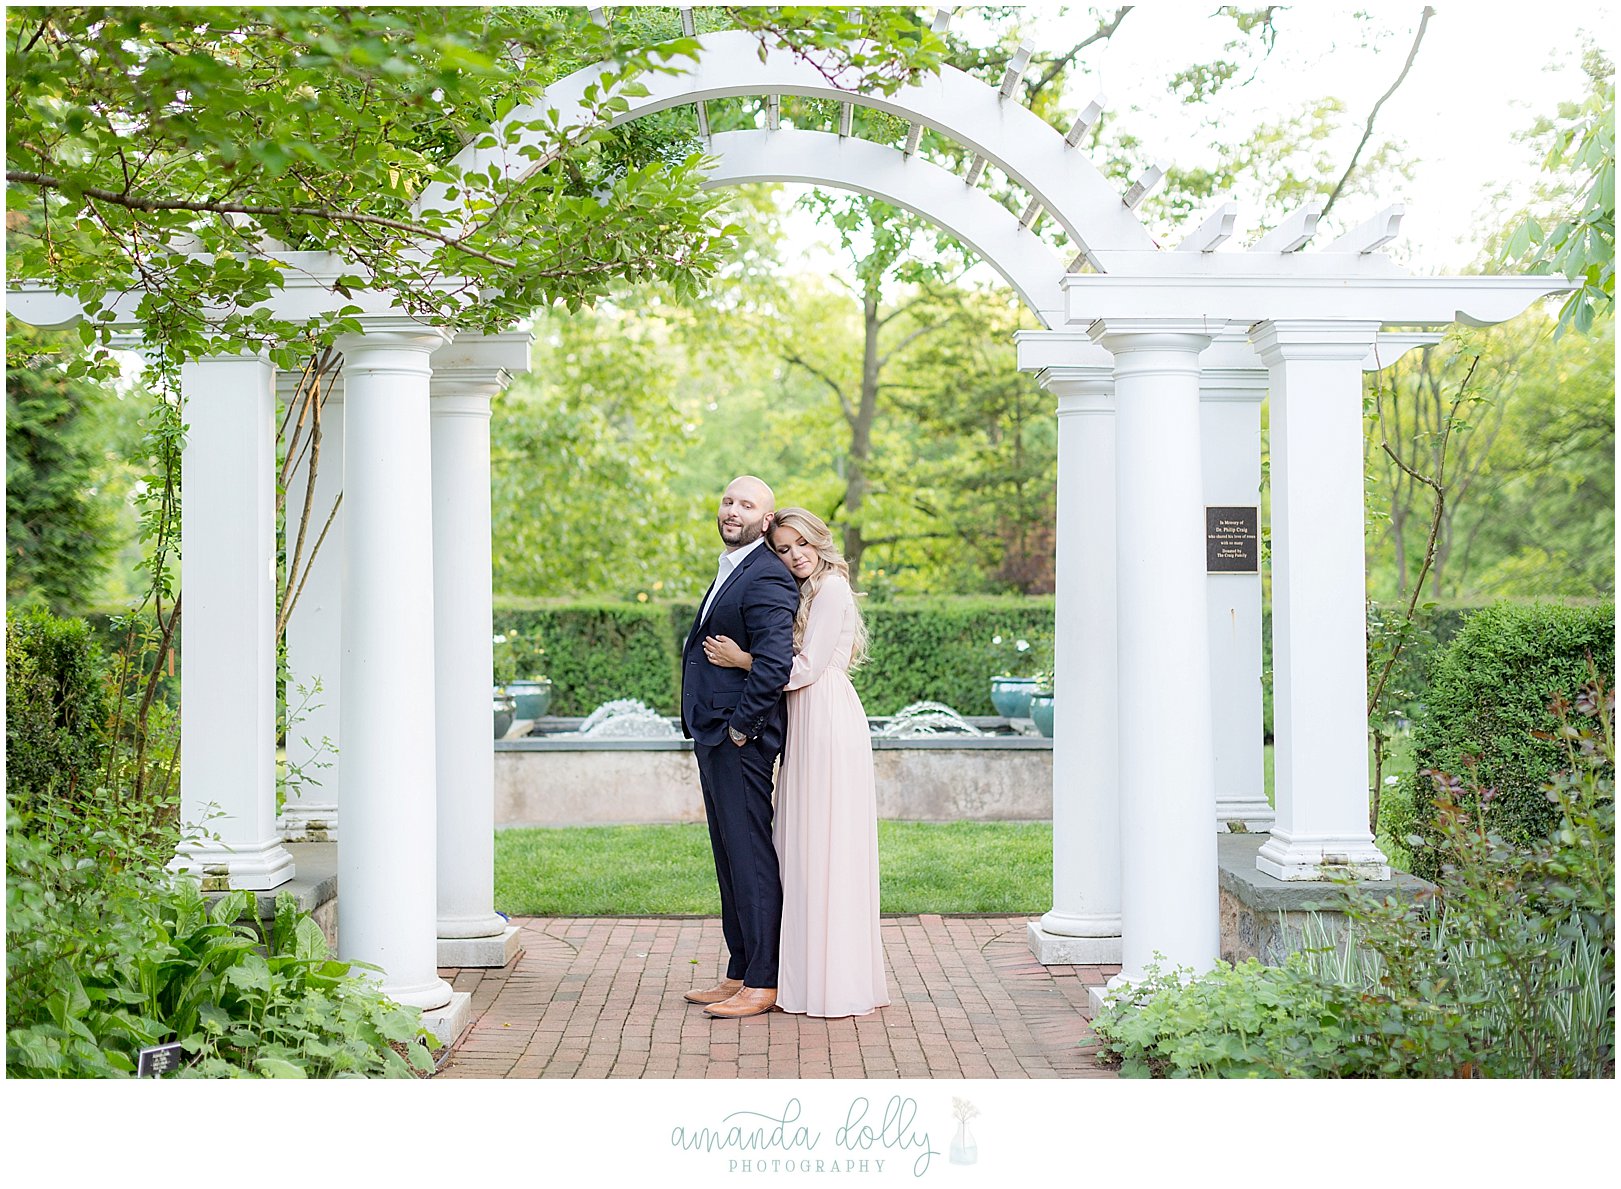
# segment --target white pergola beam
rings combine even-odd
[[[1180,243],[1175,250],[1181,252],[1211,253],[1234,234],[1238,210],[1237,202],[1225,201],[1218,206],[1215,211],[1202,222],[1199,227]]]
[[[700,98],[695,104],[696,119],[700,136],[707,141],[711,135],[705,102]],[[680,12],[681,23],[684,35],[690,38],[695,36],[695,21],[693,9],[689,7],[681,7]]]
[[[850,103],[841,104],[839,127],[839,136],[848,138],[852,135],[853,127],[853,113],[854,105]]]
[[[1227,276],[1190,271],[1155,276],[1067,275],[1064,280],[1068,326],[1082,328],[1111,313],[1116,317],[1180,316],[1246,325],[1279,318],[1365,321],[1415,328],[1437,327],[1456,322],[1486,326],[1514,317],[1541,296],[1573,290],[1575,282],[1553,276],[1276,276]]]
[[[968,187],[975,187],[982,176],[986,163],[985,157],[976,153],[963,180]]]
[[[1017,48],[1005,71],[999,90],[1002,99],[1011,99],[1031,60],[1034,50],[1033,42],[1023,41]]]
[[[772,94],[766,97],[766,123],[768,130],[775,131],[781,127],[781,103],[780,96]]]
[[[1155,252],[1154,242],[1137,218],[1121,204],[1119,192],[1083,154],[1053,152],[1063,144],[1060,133],[1022,105],[1002,100],[996,88],[954,68],[946,67],[890,94],[863,95],[861,104],[936,129],[997,166],[1013,182],[1038,199],[1096,268],[1108,268],[1121,255]],[[762,62],[758,38],[746,30],[703,34],[699,59],[678,73],[640,76],[646,95],[625,96],[628,105],[610,119],[617,125],[673,106],[733,96],[754,96],[774,92],[847,102],[851,96],[828,80],[814,63],[769,46]],[[556,147],[551,137],[533,130],[536,126],[583,127],[591,117],[582,96],[587,87],[599,83],[605,67],[593,65],[557,81],[537,101],[514,110],[503,123],[459,154],[455,165],[469,173],[487,173],[492,166],[512,179],[544,167]],[[478,215],[459,212],[463,199],[447,197],[447,185],[429,186],[414,208],[416,213],[435,209],[473,225]],[[543,149],[539,159],[524,151],[526,146]]]
[[[1037,238],[1025,233],[1014,216],[982,190],[966,187],[948,170],[918,157],[908,157],[895,148],[859,138],[840,139],[831,133],[785,128],[775,133],[747,130],[716,133],[711,148],[715,161],[704,183],[708,187],[772,180],[828,185],[877,197],[922,216],[951,233],[1000,273],[1047,326],[1062,321],[1062,269],[1056,256]]]
[[[1405,211],[1404,204],[1397,203],[1386,208],[1371,219],[1355,227],[1320,250],[1326,253],[1344,253],[1362,255],[1370,254],[1397,238]]]
[[[1261,253],[1273,252],[1284,253],[1295,252],[1311,239],[1315,232],[1324,207],[1323,201],[1314,199],[1292,213],[1274,229],[1266,234],[1250,248],[1250,252]]]
[[[1168,162],[1157,160],[1143,171],[1123,195],[1122,201],[1127,208],[1134,210],[1163,179],[1168,168]]]
[[[1072,124],[1065,136],[1065,143],[1070,147],[1076,147],[1080,141],[1101,115],[1107,98],[1100,92],[1081,112]]]

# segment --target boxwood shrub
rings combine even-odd
[[[581,717],[602,703],[617,698],[636,698],[667,714],[677,712],[679,693],[678,673],[679,641],[672,642],[672,610],[669,605],[614,602],[544,602],[503,599],[497,602],[494,618],[495,633],[506,636],[512,648],[518,677],[546,676],[555,684],[550,714]]]
[[[1542,788],[1566,761],[1560,743],[1534,734],[1552,732],[1558,724],[1548,707],[1556,695],[1568,698],[1589,679],[1591,665],[1607,683],[1614,679],[1614,604],[1591,607],[1499,604],[1477,610],[1438,657],[1429,681],[1425,713],[1414,726],[1414,774],[1405,778],[1416,816],[1411,829],[1429,844],[1414,848],[1414,873],[1435,881],[1446,858],[1436,845],[1434,781],[1420,774],[1427,769],[1448,773],[1497,791],[1492,810],[1494,823],[1507,840],[1524,844],[1545,836],[1558,820],[1558,808],[1548,800]]]
[[[636,698],[669,715],[678,712],[680,650],[697,608],[695,603],[551,602],[499,598],[496,603],[493,629],[508,640],[519,677],[544,674],[554,682],[553,715],[582,716],[613,698]],[[868,713],[885,716],[918,699],[942,701],[966,715],[990,715],[989,680],[999,666],[992,638],[1036,640],[1050,640],[1053,629],[1052,598],[980,597],[899,600],[863,605],[871,639],[871,658],[853,677]]]
[[[83,620],[58,618],[38,610],[7,612],[6,653],[6,749],[8,793],[21,802],[31,802],[53,793],[68,794],[96,780],[106,752],[105,727],[109,706],[99,648]]]

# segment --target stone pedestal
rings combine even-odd
[[[440,937],[437,942],[438,965],[442,968],[482,967],[497,968],[508,966],[523,950],[519,937],[519,926],[505,925],[497,934],[466,938],[454,938]]]

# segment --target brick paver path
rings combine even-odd
[[[1118,972],[1117,966],[1040,966],[1027,948],[1025,917],[949,917],[922,914],[881,920],[892,1004],[861,1018],[822,1019],[776,1012],[740,1020],[715,1020],[680,998],[691,987],[712,985],[725,971],[719,918],[518,918],[525,952],[506,970],[442,970],[457,991],[471,991],[474,1021],[437,1076],[456,1078],[1111,1078],[1091,1057],[1095,1042],[1087,1024],[1087,988]]]

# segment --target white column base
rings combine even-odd
[[[1292,838],[1285,832],[1275,830],[1257,854],[1256,865],[1261,872],[1281,881],[1323,881],[1340,874],[1349,874],[1360,880],[1386,881],[1392,877],[1387,857],[1367,838],[1300,837]]]
[[[295,872],[294,859],[278,842],[268,842],[252,850],[233,849],[212,843],[182,848],[168,866],[169,871],[187,874],[200,880],[203,891],[247,890],[260,891],[273,889],[293,879]]]
[[[432,1033],[443,1045],[453,1045],[470,1026],[472,1017],[471,1006],[471,994],[467,992],[453,992],[449,1003],[439,1008],[423,1011],[421,1018],[422,1026]]]
[[[283,842],[336,842],[338,838],[337,830],[338,808],[337,803],[315,803],[302,800],[288,803],[276,823]]]
[[[1092,985],[1088,987],[1088,1002],[1090,1010],[1094,1015],[1106,1005],[1107,1000],[1117,992],[1128,989],[1137,980],[1123,971],[1108,980],[1102,986]]]
[[[1262,794],[1251,798],[1217,798],[1216,827],[1217,833],[1263,833],[1272,831],[1276,818],[1275,811]],[[1235,823],[1242,829],[1235,829]]]
[[[441,935],[437,940],[437,963],[440,968],[504,968],[524,949],[518,939],[519,926],[506,925],[498,934],[472,937],[448,937]]]
[[[1027,927],[1027,940],[1032,953],[1040,964],[1047,965],[1096,965],[1120,963],[1122,955],[1122,941],[1117,923],[1115,935],[1077,936],[1050,932],[1037,922],[1030,922]]]

